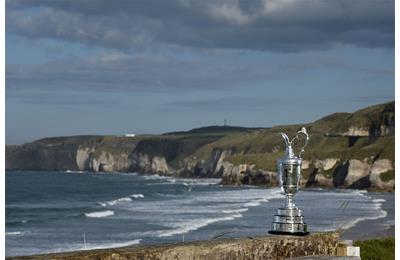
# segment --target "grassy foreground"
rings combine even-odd
[[[360,247],[361,259],[366,260],[388,260],[395,259],[395,239],[394,237],[392,238],[388,238],[374,239],[361,241],[357,241],[355,242],[355,246],[359,246]]]

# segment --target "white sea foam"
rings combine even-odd
[[[124,202],[128,202],[133,200],[129,197],[124,197],[122,198],[121,198],[114,200],[106,202],[106,204],[112,206],[118,203]]]
[[[51,250],[39,251],[33,250],[35,251],[30,252],[30,254],[35,253],[33,254],[44,253],[56,253],[69,251],[86,250],[102,249],[111,248],[115,248],[128,246],[140,244],[141,240],[142,239],[134,239],[136,240],[132,240],[124,242],[95,243],[87,242],[85,246],[84,243],[78,243],[73,244],[69,243],[68,246],[66,246],[58,248],[52,248]]]
[[[108,217],[114,215],[114,211],[108,210],[104,211],[100,211],[88,213],[85,213],[85,216],[88,217],[95,218],[99,218]]]
[[[131,195],[130,196],[130,197],[135,198],[144,198],[144,195],[142,194],[133,194]]]
[[[73,170],[67,170],[64,172],[69,173],[85,173],[85,171]]]
[[[88,243],[87,242],[86,247],[82,247],[78,249],[82,250],[89,250],[98,249],[111,248],[115,248],[129,246],[139,244],[141,241],[141,239],[134,239],[136,240],[125,241],[127,242],[109,243]]]
[[[362,217],[356,218],[354,219],[341,224],[342,225],[338,228],[344,229],[348,229],[354,227],[358,223],[362,221],[369,220],[374,220],[382,218],[385,218],[387,215],[387,211],[386,211],[381,208],[382,206],[382,202],[383,202],[387,201],[383,199],[375,199],[371,200],[372,203],[367,206],[363,207],[359,207],[362,209],[373,209],[376,213],[375,215],[371,216]],[[357,193],[362,197],[364,198],[371,199],[371,197],[369,196],[365,196],[366,192],[354,191]]]
[[[189,232],[190,231],[198,230],[198,229],[206,226],[213,223],[224,221],[233,220],[233,219],[242,217],[242,214],[233,214],[233,215],[225,217],[216,218],[202,219],[196,219],[185,223],[181,223],[181,226],[177,227],[176,228],[171,230],[161,231],[158,237],[167,237],[179,234],[184,234]]]
[[[240,213],[248,211],[248,208],[238,208],[240,209],[226,210],[221,211],[226,214],[239,213]]]
[[[385,210],[381,210],[377,216],[365,217],[355,218],[357,219],[352,220],[342,224],[340,227],[342,229],[348,229],[353,227],[358,223],[362,221],[369,220],[374,220],[382,218],[384,218],[387,216],[387,212]]]
[[[7,237],[8,236],[18,236],[23,235],[27,232],[21,231],[14,231],[12,232],[7,232],[5,233]]]
[[[144,198],[144,195],[142,194],[132,194],[126,197],[118,198],[118,199],[105,202],[98,202],[98,204],[104,207],[109,206],[113,206],[117,204],[122,203],[131,202],[132,200],[132,198],[138,199],[139,198]]]
[[[172,178],[170,177],[162,176],[155,174],[153,175],[142,175],[143,178],[147,180],[152,180],[163,179]]]

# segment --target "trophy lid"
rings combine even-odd
[[[281,158],[281,162],[284,164],[300,165],[302,161],[302,158],[295,156],[291,143],[286,146],[286,151],[284,156],[285,157]]]

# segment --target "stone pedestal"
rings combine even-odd
[[[180,259],[185,260],[196,259],[247,259],[251,260],[272,259],[277,260],[297,257],[317,255],[335,255],[337,249],[339,238],[338,234],[334,232],[327,233],[314,233],[308,236],[301,237],[297,236],[272,236],[218,239],[203,241],[183,243],[165,245],[145,246],[135,246],[119,248],[82,251],[67,253],[61,253],[21,257],[14,258],[17,259],[109,259],[121,260],[124,259],[158,259],[173,260]]]

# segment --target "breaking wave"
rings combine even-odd
[[[105,202],[98,202],[98,204],[104,207],[109,206],[113,206],[119,203],[127,202],[131,202],[132,200],[132,198],[138,199],[139,198],[144,198],[144,195],[142,194],[133,194],[126,197],[123,197],[118,199]]]
[[[88,213],[85,213],[86,218],[87,217],[94,218],[102,218],[112,216],[114,215],[114,211],[108,210],[104,211],[100,211]]]
[[[239,218],[242,217],[242,214],[233,214],[233,215],[225,217],[216,218],[202,219],[198,219],[188,222],[187,222],[180,226],[174,229],[165,231],[161,231],[158,237],[167,237],[179,234],[184,234],[189,232],[190,231],[198,230],[198,229],[206,226],[210,224],[223,221],[234,220],[235,218]]]
[[[6,232],[5,235],[8,236],[18,236],[26,234],[28,232],[20,231],[15,231],[11,232]]]

